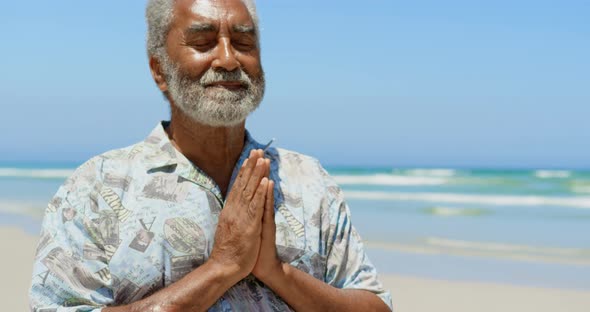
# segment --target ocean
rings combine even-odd
[[[363,238],[369,256],[380,272],[437,279],[476,281],[590,290],[590,171],[574,170],[515,169],[507,170],[490,169],[368,168],[328,167],[330,173],[342,187],[352,214],[353,223]],[[0,164],[0,226],[17,226],[34,235],[38,234],[44,208],[57,189],[73,171],[77,164]]]

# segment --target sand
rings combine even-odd
[[[435,280],[401,276],[397,275],[382,275],[381,279],[387,288],[391,290],[393,297],[395,312],[450,311],[457,312],[470,311],[486,312],[513,311],[524,312],[531,311],[537,312],[552,311],[585,312],[590,311],[590,291],[582,291],[529,287],[484,283]],[[27,234],[17,228],[0,228],[0,249],[3,255],[0,267],[0,286],[3,302],[2,311],[28,311],[27,298],[27,292],[30,284],[33,258],[36,246],[37,238]]]
[[[392,293],[395,311],[399,312],[444,311],[459,311],[496,312],[505,311],[526,312],[530,311],[540,312],[549,311],[586,312],[590,311],[590,291],[581,291],[528,287],[486,283],[447,281],[386,275],[381,277],[382,281]]]
[[[5,311],[28,311],[27,294],[31,281],[33,259],[37,243],[37,237],[29,235],[20,229],[14,228],[0,228],[0,251],[2,255],[0,267],[0,288],[2,295],[3,306],[0,310]]]

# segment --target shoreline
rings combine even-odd
[[[428,237],[424,239],[427,243],[395,241],[363,240],[366,249],[420,255],[442,255],[485,259],[504,260],[517,262],[549,264],[590,267],[590,254],[586,254],[589,249],[565,247],[541,247],[521,245],[510,243],[489,243],[433,237]],[[29,211],[41,211],[32,204],[27,204],[28,210],[17,209],[7,210],[0,206],[0,228],[9,227],[17,227],[23,229],[30,235],[37,236],[40,231],[43,215],[33,214]]]
[[[500,311],[533,311],[538,312],[561,311],[578,312],[585,311],[590,304],[590,291],[510,285],[509,284],[442,280],[427,278],[421,278],[389,273],[380,275],[380,279],[386,288],[391,290],[395,312],[446,311],[466,312],[471,311],[491,312]],[[4,308],[8,311],[20,311],[28,309],[27,300],[27,293],[30,283],[33,259],[38,237],[26,233],[21,227],[2,225],[0,229],[0,249],[12,256],[3,258],[0,273],[3,278],[0,286],[3,290]]]

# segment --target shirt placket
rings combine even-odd
[[[178,175],[183,178],[194,183],[213,195],[217,200],[222,208],[223,208],[226,202],[227,197],[224,199],[220,188],[214,180],[205,172],[193,164],[176,150],[178,159],[183,159],[183,169],[178,170]],[[237,177],[237,176],[243,163],[248,157],[252,149],[260,148],[260,144],[257,144],[251,137],[247,131],[243,149],[239,158],[234,167],[228,188],[228,195]]]

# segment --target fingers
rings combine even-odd
[[[264,204],[265,204],[268,185],[268,180],[265,176],[259,183],[259,187],[256,190],[254,196],[250,202],[248,209],[250,217],[256,220],[261,221],[264,211]]]
[[[253,170],[255,169],[256,163],[259,157],[259,153],[255,150],[251,150],[249,157],[243,163],[237,178],[232,189],[234,189],[238,192],[242,192],[250,179]]]
[[[274,181],[270,180],[269,180],[266,192],[266,200],[264,212],[263,222],[266,224],[270,224],[274,225]]]
[[[242,192],[242,199],[247,202],[251,200],[256,192],[261,180],[267,175],[268,160],[262,158],[258,158],[256,162],[256,166],[253,170],[249,180]],[[266,189],[262,190],[266,192]]]
[[[270,179],[270,173],[271,169],[270,165],[271,163],[270,159],[265,159],[266,163],[266,166],[267,170],[265,176]]]

